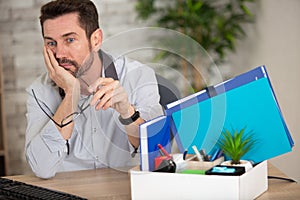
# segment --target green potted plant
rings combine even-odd
[[[169,1],[147,0],[137,0],[136,7],[138,18],[144,20],[150,20],[150,23],[159,27],[175,30],[188,36],[199,43],[212,57],[216,64],[221,64],[226,60],[226,56],[230,51],[234,51],[237,40],[242,39],[246,36],[245,24],[254,22],[254,14],[252,13],[250,8],[256,0],[235,0],[225,1],[203,0],[177,0]],[[206,87],[203,77],[198,73],[196,73],[194,68],[190,68],[184,60],[177,61],[170,52],[161,52],[158,58],[167,58],[171,61],[170,66],[177,68],[181,68],[183,74],[189,81],[191,78],[191,84],[194,90],[198,91]],[[192,51],[189,47],[185,47],[181,44],[180,51],[184,52],[188,52]],[[195,51],[194,60],[201,59]],[[208,68],[211,66],[199,66],[202,68]],[[174,43],[178,42],[175,37]],[[160,39],[163,43],[164,38]]]
[[[232,160],[225,161],[222,165],[240,165],[245,166],[246,171],[252,168],[252,165],[250,161],[241,160],[242,157],[246,154],[255,146],[256,140],[254,139],[252,131],[245,133],[246,128],[242,128],[241,130],[234,130],[230,131],[226,129],[221,133],[221,138],[219,139],[217,143],[218,147],[222,150],[225,155],[226,156]]]

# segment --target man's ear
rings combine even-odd
[[[93,32],[91,36],[91,45],[93,50],[97,51],[101,48],[102,42],[102,30],[98,28],[98,29]]]

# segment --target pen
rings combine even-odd
[[[216,158],[216,159],[220,158],[223,154],[223,152],[224,151],[220,150],[217,155]]]
[[[161,152],[166,156],[169,158],[171,158],[171,157],[168,153],[162,146],[163,145],[159,144],[157,145],[160,151]]]
[[[161,156],[165,156],[165,154],[161,151],[163,150],[159,149],[159,152]]]
[[[198,156],[194,155],[190,157],[185,160],[186,161],[190,161],[196,158]]]
[[[218,152],[222,150],[218,149],[212,154],[210,161],[214,161],[217,157],[218,154],[220,153]]]
[[[200,155],[201,154],[203,159],[205,160],[203,161],[209,161],[210,160],[208,155],[206,153],[204,149],[201,149],[200,151]]]
[[[183,154],[183,160],[187,159],[186,158],[186,156],[188,152],[188,150],[186,149]]]
[[[192,147],[199,161],[203,161],[202,156],[201,157],[200,153],[195,145],[192,146]]]

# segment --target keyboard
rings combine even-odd
[[[0,177],[0,200],[4,199],[7,200],[53,200],[82,200],[86,199],[84,198],[70,194],[49,189],[24,183],[23,182],[15,181],[8,179]]]

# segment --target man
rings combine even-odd
[[[28,96],[26,117],[28,122],[26,133],[26,144],[25,148],[27,161],[36,175],[42,178],[51,178],[59,171],[66,171],[99,168],[104,167],[120,168],[138,164],[138,156],[134,156],[139,146],[139,140],[138,125],[163,113],[159,101],[158,87],[153,70],[137,62],[130,62],[124,57],[114,59],[104,52],[100,50],[102,42],[102,31],[99,27],[96,6],[89,0],[57,0],[48,3],[41,8],[40,20],[44,42],[43,54],[48,73],[41,76],[27,88]]]

